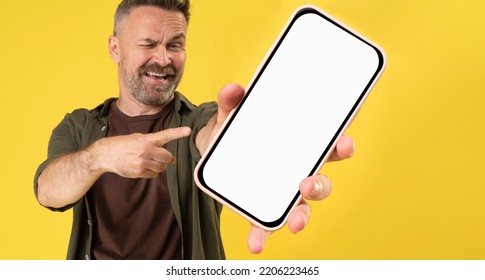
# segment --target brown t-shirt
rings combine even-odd
[[[181,259],[181,234],[171,206],[167,185],[166,172],[162,172],[154,179],[128,179],[113,173],[106,173],[99,178],[88,193],[89,206],[91,210],[93,223],[92,259]],[[145,133],[156,132],[167,128],[174,110],[173,102],[157,114],[132,117],[126,115],[117,108],[116,102],[111,102],[109,110],[108,119],[108,136],[125,135],[135,133]]]

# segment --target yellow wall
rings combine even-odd
[[[357,142],[357,152],[353,160],[325,165],[324,171],[334,182],[333,194],[324,202],[314,204],[309,228],[295,237],[285,229],[272,235],[262,256],[251,256],[246,249],[247,222],[229,211],[223,213],[223,232],[228,258],[236,259],[485,259],[485,183],[483,179],[485,100],[485,39],[483,35],[485,6],[481,0],[457,1],[447,0],[407,1],[359,0],[309,0],[382,46],[388,57],[387,69],[348,132]],[[70,229],[71,213],[52,213],[37,204],[32,192],[32,178],[37,165],[44,159],[50,131],[68,111],[78,107],[93,107],[107,97],[117,95],[116,68],[108,56],[107,39],[112,27],[112,15],[119,0],[46,1],[11,1],[0,8],[0,97],[1,101],[0,190],[0,259],[64,259]],[[229,82],[248,83],[255,69],[292,11],[305,1],[299,0],[238,0],[231,1],[193,0],[193,16],[189,31],[188,61],[185,77],[180,89],[196,103],[214,99],[220,87]]]

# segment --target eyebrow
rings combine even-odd
[[[151,38],[141,38],[135,41],[139,43],[142,42],[143,42],[151,44],[158,44],[162,41],[160,40],[155,40]],[[186,39],[186,37],[185,33],[179,33],[169,39],[168,41],[175,41],[181,39]]]
[[[154,40],[150,38],[143,38],[139,39],[135,42],[139,43],[143,43],[141,42],[145,43],[154,44],[158,44],[158,41]]]
[[[171,41],[182,39],[186,39],[186,37],[185,33],[179,33],[177,34],[171,38]]]

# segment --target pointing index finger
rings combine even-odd
[[[160,147],[169,142],[177,139],[189,136],[191,133],[191,129],[188,127],[179,127],[175,128],[171,128],[160,131],[159,132],[151,133],[148,140],[156,145]]]

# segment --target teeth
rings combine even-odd
[[[157,77],[164,78],[168,75],[164,74],[162,74],[150,72],[149,72],[146,74]]]

